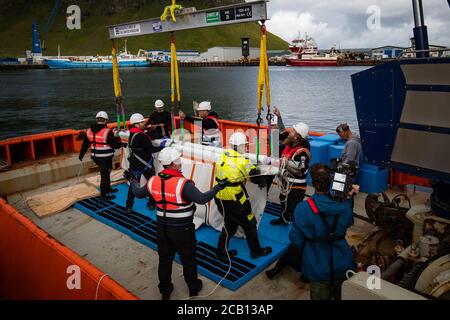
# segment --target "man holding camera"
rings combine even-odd
[[[351,250],[345,238],[347,229],[352,225],[352,210],[350,197],[359,191],[359,186],[354,185],[348,196],[338,201],[331,197],[330,192],[332,180],[332,173],[329,167],[323,164],[316,164],[310,169],[312,184],[315,189],[315,193],[312,197],[298,205],[294,213],[292,227],[290,234],[291,244],[303,251],[301,273],[310,280],[310,292],[312,300],[318,300],[341,299],[341,286],[347,271],[355,268]]]

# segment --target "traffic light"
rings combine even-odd
[[[242,44],[242,55],[246,60],[250,54],[250,51],[249,38],[241,38]]]

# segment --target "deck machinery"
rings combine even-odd
[[[378,195],[368,195],[366,202],[366,211],[369,218],[378,228],[371,240],[376,242],[379,238],[394,240],[390,249],[393,253],[393,259],[386,261],[385,254],[377,252],[371,254],[370,259],[378,254],[377,264],[382,267],[382,278],[428,298],[450,299],[450,58],[429,58],[427,31],[423,21],[422,2],[413,0],[415,24],[414,34],[417,39],[415,51],[417,58],[403,59],[374,67],[352,75],[352,81],[358,121],[363,147],[364,161],[382,167],[391,168],[414,175],[431,179],[432,190],[428,205],[409,208],[403,208],[398,205],[399,201],[391,201],[383,194],[383,201],[378,201]],[[363,291],[371,291],[363,287],[365,285],[349,279],[344,287],[344,295],[351,297],[357,287]],[[365,252],[372,245],[368,244],[359,248],[359,253]],[[386,296],[390,296],[393,287],[387,285]],[[369,293],[367,297],[374,297]]]

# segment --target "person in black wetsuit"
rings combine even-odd
[[[153,153],[159,152],[162,148],[153,146],[151,139],[143,130],[145,129],[145,118],[140,114],[136,113],[131,116],[130,121],[131,125],[129,138],[128,142],[130,151],[129,162],[129,171],[138,182],[142,174],[147,180],[156,173],[153,164]],[[128,192],[126,204],[126,210],[131,213],[135,196],[130,185]],[[150,209],[154,209],[154,205],[151,201],[147,204]]]
[[[151,137],[152,140],[159,139],[166,137],[170,137],[172,129],[171,118],[171,114],[167,111],[163,109],[164,105],[163,100],[156,100],[154,105],[156,110],[149,116],[146,125],[147,130],[147,134]]]
[[[221,136],[219,120],[217,113],[211,110],[211,105],[209,101],[205,101],[200,103],[197,109],[201,118],[202,132],[201,130],[201,144],[209,146],[222,147]],[[180,111],[180,118],[188,122],[193,123],[200,119],[193,117],[187,117],[184,112]]]

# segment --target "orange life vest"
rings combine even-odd
[[[193,216],[195,209],[195,205],[191,202],[185,201],[182,196],[182,192],[185,185],[189,180],[183,177],[179,171],[165,169],[158,175],[154,176],[147,182],[147,189],[155,201],[157,209],[158,220],[171,223],[192,223]]]
[[[294,159],[296,155],[301,154],[299,153],[305,152],[307,155],[309,159],[311,159],[311,155],[309,150],[306,148],[301,146],[291,147],[288,144],[283,151],[282,154],[282,161],[286,161]],[[309,170],[306,170],[302,176],[303,177],[288,177],[287,180],[292,183],[297,184],[306,184],[307,182],[307,174]]]
[[[107,139],[109,133],[111,129],[105,127],[98,132],[94,135],[93,131],[89,128],[86,132],[87,137],[91,143],[91,157],[112,157],[114,154],[114,149],[108,144]]]

